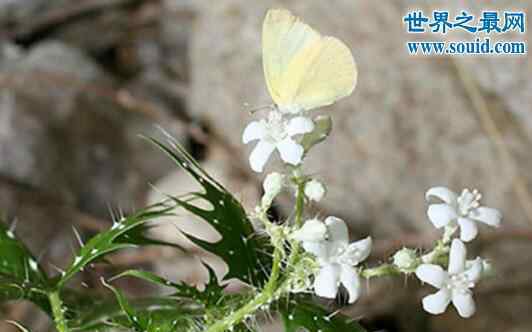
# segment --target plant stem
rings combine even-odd
[[[297,229],[302,226],[302,219],[304,208],[304,188],[305,184],[303,181],[299,181],[297,185],[296,203],[296,207],[294,223]],[[299,257],[299,252],[300,246],[297,241],[293,241],[291,248],[292,250],[288,259],[288,267],[294,266],[297,261]]]
[[[224,319],[219,321],[208,328],[205,332],[222,332],[230,329],[245,319],[259,309],[261,306],[269,304],[276,296],[276,288],[281,266],[282,254],[281,250],[279,248],[275,248],[273,256],[272,270],[267,283],[262,291],[251,301]]]
[[[237,325],[263,306],[269,304],[281,295],[282,291],[278,291],[278,281],[280,276],[281,266],[283,255],[283,249],[275,245],[273,256],[272,268],[270,276],[262,291],[251,301],[224,319],[219,321],[208,328],[205,332],[223,332]],[[296,210],[294,222],[297,227],[301,227],[304,207],[304,182],[297,180]],[[292,247],[292,251],[289,258],[288,266],[292,266],[296,261],[298,256],[299,246],[295,241]],[[269,227],[269,221],[263,214],[260,217],[266,226]]]
[[[295,221],[295,226],[298,228],[302,226],[302,218],[304,206],[304,191],[305,183],[302,181],[298,181],[297,188],[296,202]]]
[[[390,264],[382,264],[382,265],[375,267],[371,268],[367,268],[361,271],[360,275],[364,278],[369,279],[375,277],[389,276],[394,275],[398,275],[402,273],[394,266]]]
[[[63,303],[59,295],[59,290],[53,290],[48,295],[52,309],[54,320],[56,327],[59,332],[67,332],[69,331],[66,318],[65,319],[64,312]]]

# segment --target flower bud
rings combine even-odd
[[[271,204],[275,197],[280,193],[282,189],[284,184],[284,180],[285,176],[276,172],[268,174],[263,183],[264,194],[261,203],[262,207],[267,209]]]
[[[327,233],[327,228],[324,223],[317,219],[311,219],[307,220],[301,228],[292,233],[292,238],[298,241],[305,242],[314,242],[325,241]]]
[[[411,272],[417,267],[418,259],[415,250],[408,248],[403,248],[395,253],[393,257],[393,264],[403,272]]]
[[[304,190],[304,193],[307,198],[313,201],[319,202],[324,196],[326,192],[324,185],[320,182],[316,180],[310,180],[312,181],[306,183]]]

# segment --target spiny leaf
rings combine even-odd
[[[282,315],[285,332],[298,332],[302,329],[312,332],[366,332],[365,329],[352,319],[340,314],[332,314],[317,305],[311,303],[310,300],[305,299],[295,300],[294,299],[279,305],[279,310]]]
[[[173,215],[172,210],[176,207],[171,204],[160,203],[148,207],[130,216],[125,217],[114,223],[111,228],[95,236],[82,246],[79,253],[74,259],[57,283],[58,288],[63,287],[67,281],[89,264],[97,259],[101,259],[108,254],[121,249],[137,247],[141,245],[154,244],[158,244],[171,245],[176,247],[180,246],[150,239],[143,236],[143,232],[146,227],[146,223],[164,216],[168,216]]]
[[[264,266],[271,266],[270,258],[264,253],[265,247],[255,235],[252,224],[247,217],[246,213],[242,206],[223,186],[206,173],[194,159],[176,142],[170,141],[168,146],[154,139],[147,138],[157,146],[182,168],[190,174],[198,183],[204,191],[191,194],[198,199],[209,203],[210,208],[202,208],[188,201],[176,197],[172,197],[177,204],[194,215],[206,221],[220,233],[221,238],[218,242],[212,243],[187,234],[186,235],[189,239],[204,249],[219,256],[227,263],[229,270],[224,280],[236,278],[256,286],[261,286],[265,281],[267,277]]]
[[[7,227],[1,220],[0,222],[0,301],[24,299],[30,300],[49,313],[50,307],[46,295],[46,290],[48,287],[48,279],[41,267],[22,242],[16,238],[14,232]]]
[[[125,316],[120,316],[114,317],[113,320],[117,325],[140,332],[168,332],[187,331],[191,326],[195,326],[199,321],[203,314],[199,307],[189,307],[182,305],[174,299],[167,298],[163,299],[158,299],[150,304],[136,307],[128,301],[122,292],[116,288],[104,282],[104,285],[113,292]]]
[[[132,270],[127,270],[112,278],[112,280],[128,276],[137,278],[159,285],[172,288],[176,291],[171,295],[174,297],[180,297],[189,298],[193,300],[198,301],[207,306],[214,304],[222,295],[222,287],[218,284],[216,276],[213,270],[209,266],[205,265],[209,272],[209,280],[202,292],[195,287],[182,283],[175,283],[148,271]]]

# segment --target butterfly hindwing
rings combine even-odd
[[[291,102],[306,110],[328,105],[333,103],[338,100],[351,94],[356,84],[357,76],[357,72],[356,65],[350,50],[344,43],[333,37],[324,37],[311,48],[311,50],[297,55],[293,60],[286,73],[287,79],[295,75],[291,73],[294,72],[301,77]]]

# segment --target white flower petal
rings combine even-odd
[[[302,246],[306,252],[308,252],[316,256],[320,262],[328,262],[329,258],[329,246],[327,242],[323,241],[324,242],[302,242]]]
[[[324,264],[321,268],[315,278],[314,287],[315,293],[319,296],[326,298],[333,299],[336,297],[338,290],[340,274],[340,267],[336,264]]]
[[[441,266],[433,264],[423,264],[418,266],[415,272],[417,277],[422,281],[431,285],[437,288],[441,288],[444,284],[447,279],[448,275]]]
[[[444,313],[451,300],[451,292],[447,289],[442,289],[437,292],[433,294],[427,296],[423,298],[422,302],[423,304],[423,308],[428,312],[432,314],[439,314]]]
[[[475,283],[480,279],[480,278],[483,272],[483,269],[484,265],[483,260],[479,257],[476,258],[476,259],[472,261],[468,261],[467,268],[467,269],[464,273],[470,282]]]
[[[302,227],[294,232],[292,236],[295,239],[299,241],[312,242],[317,242],[326,240],[327,231],[327,227],[324,223],[317,219],[310,219],[305,222]]]
[[[478,228],[476,224],[473,220],[466,218],[458,218],[458,223],[460,227],[460,239],[465,242],[468,242],[472,240],[477,236],[478,232]]]
[[[311,132],[314,128],[314,124],[312,120],[306,117],[300,116],[291,119],[288,123],[287,128],[287,132],[289,136],[295,136],[293,135],[303,134]]]
[[[438,204],[432,204],[428,206],[427,214],[429,219],[437,229],[445,226],[449,224],[453,220],[457,218],[457,214],[455,209],[449,205],[444,203]]]
[[[328,239],[330,242],[337,243],[340,245],[347,245],[348,243],[349,237],[347,225],[345,223],[342,219],[335,217],[331,216],[325,219],[325,223],[327,226],[329,238]]]
[[[497,209],[485,207],[480,207],[469,212],[469,216],[473,219],[477,220],[491,226],[495,227],[499,227],[501,222],[502,216],[501,212]]]
[[[249,159],[251,167],[255,172],[262,172],[265,164],[274,150],[275,146],[261,139],[250,155]]]
[[[466,248],[462,241],[457,239],[453,239],[451,246],[449,257],[449,261],[448,272],[450,274],[455,274],[463,272],[465,268],[466,256],[467,255]]]
[[[465,318],[469,318],[475,313],[476,309],[475,303],[473,299],[472,294],[468,292],[464,293],[459,291],[452,294],[452,302],[461,317]]]
[[[454,192],[447,188],[442,186],[437,186],[439,187],[434,187],[430,189],[426,192],[425,197],[428,201],[432,195],[433,196],[436,197],[440,199],[444,202],[450,205],[455,205],[457,200],[458,195]]]
[[[264,121],[254,121],[250,123],[249,123],[245,129],[243,133],[242,140],[244,144],[246,144],[254,140],[261,139],[265,136],[266,132],[266,126]]]
[[[294,165],[298,165],[301,161],[304,151],[303,147],[290,138],[288,137],[278,143],[276,147],[281,155],[281,159],[285,162]]]
[[[344,254],[348,260],[353,264],[351,265],[357,265],[368,257],[371,252],[372,246],[372,239],[368,236],[367,238],[360,240],[350,244]]]
[[[353,303],[359,298],[361,289],[360,284],[359,276],[356,270],[350,266],[346,265],[342,265],[341,270],[340,279],[343,286],[345,287],[349,294],[349,298],[348,302]]]

